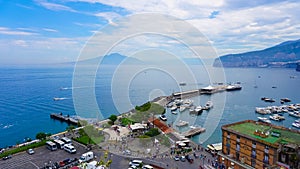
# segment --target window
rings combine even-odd
[[[270,155],[266,154],[264,156],[263,162],[267,164],[269,164],[269,156]]]
[[[230,134],[231,133],[227,132],[227,138],[230,138]]]
[[[227,153],[228,156],[230,153],[230,146],[228,146],[226,147]]]
[[[254,167],[255,167],[256,164],[256,160],[255,159],[251,159],[251,166]]]
[[[238,142],[236,145],[236,151],[240,151],[240,144]]]
[[[252,148],[256,148],[256,142],[252,142]]]
[[[256,151],[257,150],[253,149],[252,148],[251,155],[252,158],[256,158]]]
[[[267,146],[265,146],[265,150],[264,151],[265,153],[269,153],[269,147]]]
[[[237,140],[235,141],[240,142],[240,136],[237,136]]]
[[[236,160],[240,161],[239,160],[240,154],[239,152],[236,152]]]

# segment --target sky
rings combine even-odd
[[[201,32],[215,50],[218,56],[231,53],[237,53],[267,48],[287,40],[293,40],[300,39],[300,2],[296,0],[287,1],[277,0],[253,0],[249,1],[241,0],[213,0],[209,1],[203,0],[169,0],[165,1],[157,0],[50,0],[0,0],[0,65],[42,64],[71,62],[76,60],[89,39],[108,25],[117,25],[119,20],[125,17],[141,14],[150,13],[168,15],[181,20],[191,25]],[[125,49],[129,49],[132,46],[142,48],[147,48],[155,46],[157,48],[165,48],[162,46],[168,46],[168,51],[172,48],[179,48],[173,43],[166,43],[165,37],[159,38],[153,36],[142,36],[129,39],[118,46],[114,51],[126,55]],[[154,18],[151,22],[156,25],[158,21]]]

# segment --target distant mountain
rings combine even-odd
[[[295,68],[297,67],[297,63],[300,63],[300,38],[299,40],[291,41],[287,41],[272,47],[257,51],[253,51],[244,53],[236,54],[230,54],[218,57],[214,62],[212,66],[219,67],[272,67]]]
[[[101,58],[101,65],[118,65],[122,63],[122,64],[129,65],[144,64],[144,62],[138,59],[130,57],[125,56],[118,53],[113,53],[111,54],[94,58],[80,61],[81,62],[88,65],[89,64],[98,64]]]

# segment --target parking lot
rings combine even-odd
[[[35,153],[31,155],[30,156],[27,152],[23,152],[13,155],[12,154],[12,158],[5,160],[0,160],[0,168],[3,169],[28,169],[41,168],[45,166],[50,163],[53,163],[62,161],[66,159],[70,159],[79,158],[83,153],[87,152],[86,148],[83,146],[76,143],[73,143],[77,151],[76,154],[71,154],[65,151],[66,150],[61,150],[59,149],[55,151],[51,151],[46,148],[46,146],[44,146],[34,149]]]

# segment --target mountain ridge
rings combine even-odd
[[[213,64],[214,67],[275,67],[292,68],[296,68],[298,63],[300,63],[300,39],[296,40],[290,41],[286,41],[274,46],[260,50],[241,53],[235,54],[229,54],[221,56],[215,59],[214,63]]]

